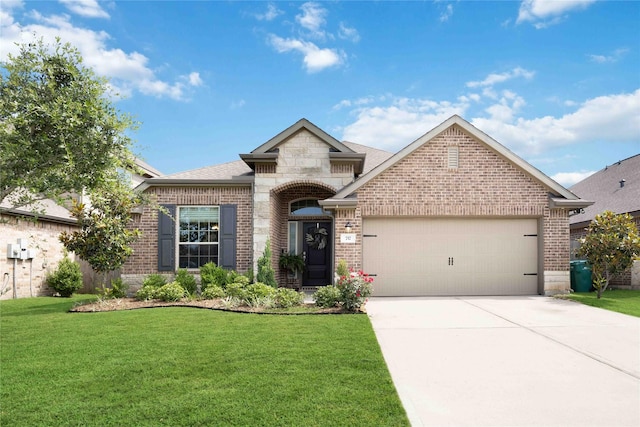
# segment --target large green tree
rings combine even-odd
[[[58,40],[52,46],[40,41],[19,45],[19,52],[1,63],[0,76],[0,202],[4,202],[5,209],[33,206],[38,200],[51,199],[58,201],[64,197],[101,188],[113,177],[113,170],[134,168],[134,158],[131,152],[131,141],[126,133],[138,126],[129,115],[119,112],[112,104],[107,80],[95,75],[93,71],[83,65],[82,57],[77,49]]]
[[[610,211],[605,211],[595,217],[588,227],[587,234],[581,241],[581,245],[577,253],[581,257],[587,258],[592,267],[594,278],[594,286],[597,291],[597,297],[600,298],[603,291],[607,289],[611,278],[631,267],[634,261],[640,254],[640,239],[637,228],[630,214],[623,214],[617,215]]]

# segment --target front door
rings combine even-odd
[[[331,237],[331,222],[303,222],[303,248],[306,267],[303,276],[303,286],[324,286],[332,283],[331,276],[331,250],[332,246]]]

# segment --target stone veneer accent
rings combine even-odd
[[[34,296],[52,295],[54,291],[45,284],[46,275],[55,270],[64,253],[64,248],[57,238],[64,231],[71,232],[78,228],[72,225],[47,221],[41,219],[37,222],[7,215],[0,215],[0,260],[0,288],[5,284],[5,273],[9,273],[9,280],[6,284],[8,292],[1,295],[0,299],[13,299],[13,283],[14,273],[13,266],[14,260],[7,258],[7,245],[17,243],[17,239],[27,239],[29,249],[35,249],[35,258],[31,260],[18,260],[16,271],[16,285],[18,298],[31,296],[30,285]]]
[[[191,206],[233,204],[237,205],[237,240],[236,247],[237,271],[246,272],[252,265],[252,230],[250,226],[253,214],[251,206],[251,186],[223,187],[200,186],[202,187],[153,187],[146,192],[153,195],[159,204],[174,204],[180,206]],[[152,273],[157,273],[158,257],[158,211],[146,207],[141,215],[135,215],[132,226],[139,228],[142,232],[142,236],[133,246],[134,254],[122,268],[122,280],[134,286],[140,284],[145,276]]]
[[[358,236],[356,245],[342,244],[336,239],[335,257],[344,259],[357,268],[362,265],[362,254],[361,227],[363,218],[374,216],[473,217],[539,218],[544,244],[540,256],[544,276],[540,285],[547,293],[566,292],[569,288],[569,238],[568,213],[561,209],[549,210],[549,189],[510,162],[464,132],[456,126],[452,126],[357,190],[358,207],[354,209],[339,210],[336,219],[336,229],[341,231],[348,220],[355,225],[353,232]],[[459,153],[459,166],[455,170],[448,167],[448,146],[457,145]]]
[[[258,258],[262,256],[267,238],[272,240],[273,261],[274,267],[278,272],[277,261],[279,250],[284,246],[280,239],[286,239],[286,229],[282,230],[283,218],[281,217],[283,206],[293,199],[286,200],[277,194],[284,184],[294,183],[313,188],[319,189],[320,193],[316,190],[299,198],[313,197],[317,194],[328,194],[320,189],[331,189],[335,195],[336,190],[344,187],[353,180],[353,168],[332,166],[329,156],[330,146],[315,135],[305,129],[302,129],[278,145],[278,153],[277,166],[274,173],[267,167],[256,167],[254,187],[254,201],[253,222],[254,226],[253,245],[253,251],[254,269]]]

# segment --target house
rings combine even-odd
[[[607,166],[571,187],[573,193],[583,198],[595,201],[591,206],[586,207],[570,217],[571,255],[573,260],[579,244],[579,240],[586,235],[587,228],[596,215],[608,210],[618,214],[629,213],[633,218],[636,225],[640,230],[640,154],[639,154]],[[625,273],[614,278],[611,282],[611,286],[640,286],[640,262],[636,261],[634,267]]]
[[[13,209],[5,202],[0,208],[0,299],[20,298],[34,296],[51,295],[52,291],[46,284],[46,275],[55,270],[59,262],[64,257],[64,247],[59,240],[60,234],[65,231],[70,233],[78,229],[77,220],[71,216],[68,209],[49,199],[44,199],[36,206]],[[140,174],[131,174],[132,185],[137,185],[145,179],[160,176],[162,174],[140,159],[135,159],[136,164],[140,170]],[[95,273],[86,262],[77,259],[80,263],[83,274],[84,290],[93,290]],[[9,245],[12,245],[12,249],[19,248],[24,257],[14,258],[9,252]],[[39,211],[38,215],[34,214],[33,209]],[[75,198],[83,198],[78,194]],[[71,254],[72,259],[77,257]]]
[[[510,295],[551,294],[569,291],[569,212],[590,205],[457,115],[452,117],[393,155],[384,151],[337,140],[304,118],[234,162],[146,180],[138,188],[156,197],[172,217],[147,208],[135,218],[134,225],[143,231],[143,237],[136,243],[134,256],[123,267],[123,280],[135,285],[151,272],[171,275],[179,268],[189,268],[196,274],[198,267],[209,261],[242,272],[254,267],[269,239],[274,256],[272,262],[280,283],[286,283],[285,272],[278,270],[278,254],[286,251],[304,255],[306,269],[296,280],[305,288],[331,284],[337,260],[345,259],[350,267],[374,274],[374,296],[467,295]]]

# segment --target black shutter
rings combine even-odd
[[[176,205],[160,205],[167,210],[170,216],[160,211],[158,217],[158,271],[175,271],[175,224],[174,217],[177,221],[176,214]]]
[[[219,244],[220,248],[218,265],[226,269],[235,270],[236,268],[236,248],[237,216],[237,205],[220,205],[220,239]]]

